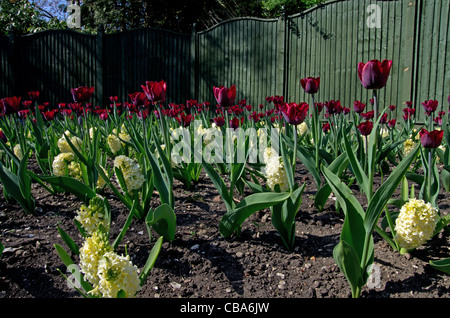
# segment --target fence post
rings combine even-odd
[[[16,39],[13,28],[10,29],[9,37],[8,56],[8,60],[10,67],[10,72],[11,72],[9,77],[10,81],[8,92],[9,97],[10,96],[16,96],[18,90],[16,86],[18,82],[16,78],[18,74],[17,71],[17,62],[15,46],[16,46]]]
[[[277,46],[276,59],[277,61],[275,78],[277,78],[276,87],[276,93],[285,96],[287,95],[287,89],[288,63],[287,65],[288,57],[288,48],[287,25],[287,14],[283,9],[283,12],[279,19],[278,23],[277,34]],[[279,77],[282,80],[278,80]]]
[[[197,100],[198,98],[198,92],[199,88],[198,85],[199,79],[198,81],[199,76],[198,71],[198,49],[197,36],[196,23],[194,23],[192,29],[191,35],[190,56],[190,79],[191,77],[190,86],[190,97]]]
[[[104,55],[103,43],[104,35],[104,27],[102,23],[98,29],[97,33],[96,42],[96,50],[97,54],[96,59],[96,77],[95,90],[97,97],[97,102],[101,107],[105,103],[104,96],[104,70],[106,69],[103,63],[105,62]]]

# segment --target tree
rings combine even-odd
[[[0,34],[8,34],[12,31],[16,34],[21,34],[32,33],[43,30],[56,27],[60,28],[63,24],[59,19],[48,16],[46,17],[44,12],[38,8],[35,4],[25,0],[0,0]]]

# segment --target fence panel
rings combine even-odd
[[[234,84],[237,88],[237,101],[245,99],[249,105],[257,106],[265,103],[265,97],[283,93],[283,70],[280,71],[279,63],[282,63],[283,55],[280,56],[280,41],[278,41],[278,29],[281,22],[276,19],[267,20],[247,18],[228,21],[198,34],[198,101],[208,101],[215,105],[213,86],[225,86],[229,87]]]
[[[355,100],[360,100],[370,106],[369,102],[373,95],[362,87],[357,74],[357,67],[359,62],[366,62],[372,59],[382,60],[387,59],[394,60],[390,78],[385,89],[380,92],[380,104],[384,107],[394,104],[400,106],[405,102],[411,99],[413,93],[411,88],[413,63],[413,31],[408,28],[414,24],[415,7],[410,2],[400,1],[332,1],[297,15],[289,17],[289,47],[288,51],[289,61],[289,74],[287,84],[287,98],[291,101],[310,101],[300,86],[300,79],[308,76],[321,77],[321,87],[316,99],[317,101],[340,100],[345,107],[352,107]],[[375,11],[380,14],[382,27],[378,28],[375,21],[370,20]]]
[[[109,34],[105,35],[104,49],[105,53],[104,71],[105,77],[105,96],[118,96],[121,102],[130,101],[128,94],[142,90],[141,86],[147,81],[158,81],[165,80],[167,84],[167,102],[183,103],[188,99],[193,98],[191,91],[191,82],[195,77],[191,70],[191,64],[196,62],[191,59],[191,35],[179,34],[164,30],[150,29],[140,29],[117,34]]]
[[[91,86],[95,86],[96,78],[96,74],[95,70],[98,62],[96,51],[96,36],[92,35],[87,35],[72,31],[46,31],[16,38],[17,44],[15,49],[16,77],[15,95],[26,96],[27,91],[39,90],[41,94],[40,102],[49,102],[55,106],[59,102],[64,103],[73,102],[70,89],[74,87],[87,85]]]
[[[426,120],[423,108],[420,103],[426,100],[438,100],[440,110],[448,110],[449,106],[447,99],[450,94],[450,44],[450,14],[449,10],[450,6],[450,0],[442,0],[430,1],[418,0],[419,17],[416,22],[417,32],[416,52],[417,58],[415,68],[416,72],[416,76],[414,85],[415,95],[414,99],[416,108],[420,110],[418,117],[421,122]]]

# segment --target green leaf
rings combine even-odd
[[[222,236],[229,237],[234,233],[249,216],[256,212],[272,206],[276,204],[284,201],[290,197],[290,192],[284,192],[278,193],[272,192],[266,192],[262,193],[258,193],[252,194],[246,197],[233,209],[226,212],[222,218],[219,225],[219,230]]]
[[[160,237],[157,241],[152,249],[141,273],[139,277],[140,281],[140,284],[142,287],[155,263],[160,251],[162,245],[163,239],[163,237]]]
[[[337,244],[333,250],[333,257],[349,283],[351,287],[353,297],[359,297],[359,293],[361,288],[364,284],[363,274],[360,265],[360,259],[355,251],[352,246],[344,241],[340,241],[338,245]]]
[[[450,258],[446,258],[444,259],[433,261],[429,261],[430,265],[434,268],[443,272],[450,274]]]
[[[162,236],[169,241],[171,241],[175,238],[176,220],[176,216],[173,209],[167,204],[162,204],[154,210],[150,210],[146,218],[146,224],[154,229],[158,234]]]
[[[363,168],[360,164],[355,155],[355,153],[348,140],[347,136],[344,133],[344,144],[345,148],[353,173],[355,176],[357,180],[358,184],[361,189],[366,195],[369,199],[372,196],[370,184],[369,186],[369,179],[365,173]]]
[[[289,160],[289,156],[286,144],[282,138],[281,140],[281,154],[284,165],[284,167],[288,181],[291,192],[294,188],[294,182],[295,184],[294,178],[293,167],[293,163],[290,162],[293,160]]]
[[[294,245],[295,235],[295,219],[298,212],[300,208],[302,200],[302,195],[305,188],[306,184],[303,184],[301,188],[296,189],[290,196],[290,197],[283,202],[277,204],[273,206],[272,211],[272,223],[277,231],[280,235],[282,239],[283,243],[288,250],[292,249]]]
[[[160,196],[161,203],[165,203],[169,204],[173,206],[171,202],[171,190],[162,172],[158,162],[154,155],[150,151],[146,143],[145,145],[146,153],[151,165],[153,173],[153,180],[155,187],[159,192]]]
[[[4,245],[0,242],[0,257],[2,254],[4,249]]]
[[[220,195],[223,199],[226,206],[227,210],[228,211],[232,210],[234,206],[234,202],[224,181],[211,164],[210,164],[203,160],[202,165],[202,166],[209,177],[218,191]]]
[[[96,196],[95,191],[90,188],[80,181],[70,177],[62,176],[38,176],[41,180],[62,188],[74,195],[86,204],[89,204],[89,200]]]
[[[318,190],[314,198],[314,202],[315,206],[319,211],[323,211],[325,205],[332,191],[329,185],[326,183]],[[346,152],[341,154],[327,167],[331,172],[338,176],[340,176],[347,167],[349,163]]]
[[[372,233],[374,229],[385,206],[391,198],[396,189],[402,180],[403,177],[418,153],[420,146],[417,146],[415,150],[411,151],[399,164],[392,172],[388,178],[378,189],[370,201],[367,208],[366,213],[364,220],[364,225],[368,233]]]
[[[28,198],[24,197],[20,187],[21,183],[18,176],[14,174],[4,166],[0,162],[0,181],[2,184],[6,193],[14,198],[19,204],[26,213],[30,214],[34,213],[34,207],[35,209],[34,200],[32,197]]]
[[[58,254],[65,265],[67,267],[69,267],[75,263],[73,261],[67,252],[61,246],[57,244],[53,244]],[[75,279],[79,282],[82,288],[87,292],[88,292],[94,288],[89,284],[89,283],[85,281],[80,272],[80,275],[75,275]]]
[[[69,248],[75,255],[79,255],[79,249],[78,247],[74,241],[64,230],[59,227],[57,227],[59,234],[60,232],[61,237],[66,244]]]
[[[122,289],[120,289],[117,293],[116,298],[127,298],[127,296],[126,292]]]
[[[344,241],[352,247],[360,259],[362,259],[362,255],[365,247],[364,241],[367,234],[364,227],[364,219],[365,213],[361,205],[348,187],[334,174],[326,167],[322,167],[322,169],[324,176],[331,188],[342,208],[345,214],[344,224],[343,225],[341,235],[341,241]]]
[[[136,212],[136,207],[137,201],[134,201],[132,207],[124,225],[123,226],[120,232],[116,238],[113,244],[112,243],[113,250],[116,250],[118,246],[122,240],[126,233],[131,223]]]

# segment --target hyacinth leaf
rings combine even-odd
[[[61,237],[67,246],[75,255],[79,255],[79,249],[75,242],[74,241],[64,230],[59,227],[57,227],[59,233]]]
[[[159,235],[163,236],[166,240],[171,241],[175,238],[176,220],[176,216],[173,209],[167,204],[162,204],[154,210],[150,210],[146,218],[146,224],[154,229]]]
[[[0,258],[2,254],[4,249],[4,245],[0,242]]]
[[[233,209],[235,205],[233,200],[226,185],[224,181],[217,172],[212,165],[204,161],[203,160],[202,165],[202,166],[209,177],[218,191],[220,195],[223,199],[227,209],[227,211],[229,211]]]
[[[158,151],[159,157],[163,163],[163,167],[167,176],[167,183],[168,181],[167,187],[170,188],[172,184],[173,180],[173,171],[171,163],[168,158],[166,154],[162,149],[158,137],[157,139],[154,131],[154,138],[156,146],[156,150]]]
[[[246,197],[233,209],[226,212],[222,218],[219,225],[219,231],[223,237],[230,237],[235,231],[239,229],[242,224],[248,217],[254,213],[284,201],[290,197],[290,192],[282,192],[278,193],[274,192],[265,192],[263,193],[255,193]]]
[[[363,274],[360,265],[360,259],[353,247],[344,241],[341,240],[335,247],[333,250],[333,257],[349,283],[351,288],[353,298],[359,297],[359,295],[361,288],[365,283]]]
[[[364,217],[365,213],[361,205],[348,187],[334,174],[327,168],[323,166],[322,170],[325,178],[332,189],[333,192],[336,196],[345,214],[344,224],[343,225],[341,235],[341,241],[344,241],[352,247],[360,261],[365,247],[364,240],[367,234],[364,228]]]
[[[128,209],[131,209],[132,207],[132,201],[131,201],[120,193],[120,192],[114,185],[111,181],[109,177],[105,174],[102,168],[97,164],[96,163],[96,168],[99,174],[103,179],[109,187],[119,199],[119,200],[125,204]]]
[[[34,213],[34,198],[25,198],[22,193],[19,177],[11,172],[4,166],[0,162],[0,180],[6,192],[16,200],[26,213],[30,214]]]
[[[64,189],[74,195],[79,199],[86,204],[89,204],[89,200],[96,196],[95,191],[90,188],[80,181],[70,177],[62,176],[39,176],[40,179],[53,185],[58,186]]]
[[[307,149],[299,144],[298,143],[297,150],[297,156],[299,159],[305,166],[314,178],[317,187],[320,188],[321,184],[322,183],[320,174],[316,167],[316,165],[315,160]],[[288,145],[288,146],[293,148],[293,141],[286,136],[287,135],[282,135],[283,139]]]
[[[350,164],[352,168],[352,171],[355,176],[359,186],[364,193],[365,193],[367,197],[371,197],[371,188],[369,184],[369,179],[367,175],[365,173],[363,168],[357,159],[353,150],[349,142],[348,138],[344,133],[344,145],[347,155]]]
[[[368,233],[372,233],[384,208],[402,180],[403,177],[418,153],[420,149],[419,145],[415,150],[411,151],[398,165],[392,172],[388,178],[377,190],[372,198],[369,202],[368,206],[364,220],[364,224],[365,228]]]
[[[137,213],[136,210],[137,201],[135,201],[134,200],[133,205],[127,218],[120,232],[116,238],[112,245],[114,251],[115,250],[116,250],[126,233],[136,213]]]
[[[277,231],[280,235],[282,239],[283,243],[288,250],[292,249],[294,245],[295,235],[295,218],[300,208],[302,201],[302,195],[305,188],[306,184],[303,184],[300,188],[296,189],[285,201],[277,204],[272,207],[272,223]]]
[[[291,160],[289,160],[289,156],[284,142],[281,139],[281,155],[283,163],[283,166],[285,170],[288,181],[289,187],[292,191],[294,188],[294,177]]]
[[[434,268],[448,274],[450,274],[450,258],[446,258],[444,259],[433,261],[429,261],[430,265]]]
[[[140,285],[143,286],[149,274],[155,263],[161,249],[162,244],[163,240],[163,237],[159,237],[159,238],[155,244],[150,252],[150,253],[140,275],[139,276],[140,281]]]
[[[57,244],[53,244],[59,256],[67,268],[71,268],[75,266],[75,265],[72,259],[68,253],[64,250],[64,248]],[[74,277],[75,279],[80,285],[84,290],[86,292],[90,292],[93,288],[89,283],[85,281],[81,273],[79,271]],[[61,273],[68,281],[68,278],[61,272]],[[76,273],[71,273],[74,274]]]
[[[317,192],[314,198],[314,205],[319,211],[323,211],[326,203],[332,191],[330,186],[326,182]],[[337,157],[328,167],[330,171],[338,176],[340,176],[347,167],[349,162],[346,153],[343,153]]]
[[[147,144],[145,144],[146,153],[151,165],[154,179],[153,180],[155,187],[159,191],[161,203],[166,203],[172,205],[171,200],[171,190],[165,178],[162,173],[161,169],[156,158],[153,153],[151,153],[149,148]],[[165,154],[161,158],[165,158]]]

